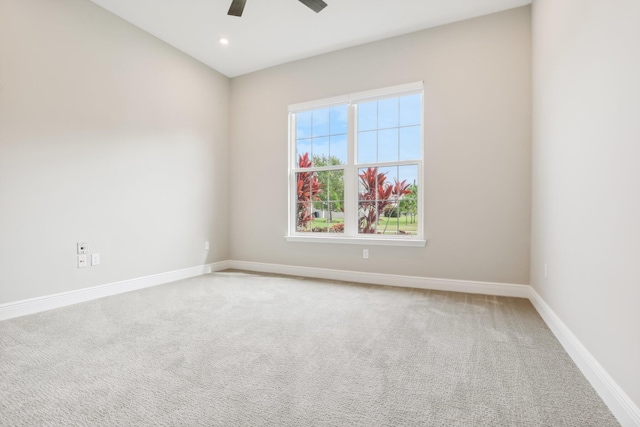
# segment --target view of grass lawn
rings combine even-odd
[[[412,222],[411,218],[404,217],[398,218],[388,217],[384,217],[379,220],[378,227],[378,232],[386,234],[397,234],[398,229],[402,232],[409,234],[415,234],[418,228],[418,224],[417,217],[414,217]]]
[[[398,229],[402,232],[408,234],[413,234],[417,233],[418,224],[417,217],[414,217],[413,220],[409,217],[402,216],[401,218],[384,217],[380,218],[377,228],[378,232],[382,234],[397,234]],[[326,228],[336,224],[343,223],[345,219],[339,218],[334,218],[332,222],[325,218],[313,218],[311,225],[312,229],[317,227],[322,228]]]
[[[331,225],[345,222],[344,221],[344,219],[340,218],[334,218],[333,221],[330,221],[326,218],[314,218],[312,221],[312,227],[326,227],[328,224]]]

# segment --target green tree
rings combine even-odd
[[[318,181],[325,192],[319,196],[323,201],[314,203],[316,209],[328,211],[329,216],[328,221],[333,222],[332,213],[338,211],[342,212],[344,209],[344,170],[333,170],[317,172]],[[337,156],[313,155],[313,167],[337,166],[342,165],[342,161]]]
[[[411,223],[415,223],[415,218],[417,214],[417,199],[418,189],[416,184],[411,184],[408,188],[411,192],[406,194],[400,199],[399,206],[399,212],[405,215],[405,222],[406,224],[410,215],[411,218]]]

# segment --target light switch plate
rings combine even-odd
[[[83,254],[84,255],[78,255],[77,260],[78,258],[78,268],[82,268],[87,266],[87,256]]]

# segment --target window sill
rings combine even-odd
[[[316,243],[345,244],[368,245],[393,246],[414,247],[425,247],[427,240],[414,238],[412,239],[407,238],[403,239],[374,237],[370,238],[364,237],[338,237],[316,236],[288,235],[285,237],[286,241],[291,242]]]

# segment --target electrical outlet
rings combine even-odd
[[[91,265],[94,266],[99,265],[100,263],[100,254],[96,253],[92,254],[91,255]]]
[[[204,248],[205,250],[209,250],[210,248],[209,241],[205,241]]]
[[[369,257],[369,250],[367,249],[363,249],[363,259],[368,259]]]
[[[88,250],[88,243],[84,242],[78,242],[77,245],[77,254],[79,255],[83,254],[87,254]]]
[[[87,257],[84,253],[83,255],[79,255],[77,256],[78,268],[82,268],[87,266]]]

